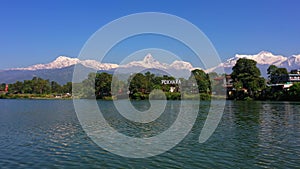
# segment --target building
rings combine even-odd
[[[232,80],[231,75],[227,75],[223,76],[214,78],[214,82],[215,86],[212,94],[219,95],[226,95],[226,98],[229,99],[234,99],[235,95],[236,97],[236,92],[237,92],[233,85],[233,78]],[[246,92],[248,91],[243,89],[244,92]]]
[[[266,85],[273,88],[271,89],[278,90],[289,90],[290,87],[295,83],[296,83],[300,82],[300,69],[294,69],[296,70],[291,70],[291,73],[289,74],[279,76],[275,77],[275,79],[276,83],[274,84],[268,84]]]
[[[287,81],[288,82],[293,82],[291,83],[296,82],[300,82],[300,74],[288,74]]]

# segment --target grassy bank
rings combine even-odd
[[[221,99],[226,99],[226,97],[225,96],[221,96],[211,95],[203,93],[197,94],[186,94],[176,93],[166,92],[164,98],[160,95],[154,95],[150,96],[150,99],[157,100],[165,100],[163,99],[172,100],[182,100],[180,99],[189,100],[202,100]],[[72,99],[72,97],[70,96],[64,96],[52,94],[2,94],[1,96],[0,94],[0,99]],[[130,99],[135,100],[148,100],[149,98],[149,94],[146,94],[138,93],[130,97]],[[115,96],[106,96],[104,97],[98,98],[96,99],[103,100],[116,100],[121,99],[123,98],[118,98]]]
[[[59,96],[52,94],[2,94],[1,96],[0,94],[0,99],[70,99],[73,97],[67,96]]]

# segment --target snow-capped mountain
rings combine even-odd
[[[243,58],[251,59],[256,61],[257,62],[257,66],[261,71],[262,75],[266,77],[266,75],[267,69],[269,65],[275,65],[279,67],[287,68],[288,70],[300,68],[300,55],[293,55],[289,57],[281,56],[283,55],[275,55],[270,52],[264,51],[260,52],[260,53],[252,55],[247,55],[237,54],[233,57],[229,59],[215,67],[206,70],[207,72],[211,72],[215,71],[217,72],[223,67],[226,73],[231,73],[232,69],[232,68],[236,63],[238,59]]]
[[[176,60],[170,64],[160,62],[154,58],[151,54],[147,54],[143,59],[143,60],[136,61],[132,61],[126,64],[119,65],[118,69],[116,72],[117,74],[121,73],[122,74],[128,74],[135,73],[139,72],[144,73],[147,71],[153,72],[152,73],[161,75],[166,74],[171,75],[178,78],[182,77],[185,78],[189,77],[191,73],[190,71],[194,69],[192,65],[188,62]]]
[[[53,62],[45,64],[39,64],[31,66],[24,68],[13,68],[9,70],[33,70],[52,69],[59,69],[75,65],[77,64],[81,64],[86,67],[98,70],[107,70],[112,69],[118,67],[118,65],[116,64],[104,63],[100,63],[94,60],[84,60],[82,61],[77,58],[72,58],[64,56],[60,56],[53,61]]]
[[[129,62],[128,64],[122,65],[107,63],[101,63],[95,60],[81,60],[77,58],[72,58],[64,56],[60,56],[53,61],[49,63],[43,64],[37,64],[32,66],[21,68],[14,68],[6,70],[0,71],[0,83],[13,83],[17,81],[20,81],[32,79],[34,77],[40,77],[46,79],[53,80],[63,84],[72,80],[75,65],[77,65],[85,72],[83,76],[87,76],[87,72],[93,72],[97,71],[102,72],[112,73],[118,68],[120,72],[125,73],[133,73],[141,71],[150,71],[154,73],[161,72],[171,72],[177,76],[182,77],[188,77],[193,67],[189,62],[179,61],[175,61],[170,64],[162,63],[158,61],[150,54],[147,54],[143,60]]]
[[[13,68],[9,70],[31,70],[58,69],[69,67],[78,64],[80,64],[88,68],[99,70],[112,70],[118,68],[130,68],[137,67],[159,69],[166,69],[187,70],[191,70],[195,69],[191,63],[183,61],[176,60],[170,64],[158,62],[151,54],[147,54],[143,60],[130,62],[124,65],[121,65],[109,63],[101,63],[95,60],[80,60],[77,58],[72,58],[64,56],[60,56],[52,62],[45,64],[38,64],[31,66],[23,68]],[[284,67],[288,69],[288,70],[300,68],[300,55],[294,55],[287,57],[280,55],[275,55],[270,52],[264,51],[253,55],[237,54],[233,57],[220,64],[215,67],[207,69],[207,72],[217,71],[219,69],[224,68],[226,73],[230,73],[231,69],[236,63],[238,59],[243,58],[251,59],[256,61],[259,68],[268,66],[273,64],[279,67]]]
[[[128,63],[124,65],[120,65],[120,67],[125,68],[137,67],[150,68],[165,69],[169,66],[167,64],[163,63],[161,63],[155,59],[153,57],[151,54],[147,54],[144,58],[143,60],[139,61],[133,61]]]
[[[194,68],[191,63],[188,62],[175,60],[171,65],[170,63],[170,67],[174,68],[175,69],[182,69],[193,70]]]
[[[140,67],[144,68],[165,69],[175,69],[182,70],[180,69],[192,70],[193,66],[188,62],[180,61],[177,60],[170,64],[170,65],[165,63],[161,63],[154,58],[151,54],[147,54],[142,61],[134,61],[127,63],[129,64],[121,65],[109,63],[101,63],[95,60],[80,60],[77,58],[72,58],[64,56],[60,56],[57,58],[52,62],[45,64],[38,64],[31,66],[23,68],[13,68],[9,70],[32,70],[55,69],[59,69],[71,66],[78,64],[80,64],[88,68],[91,68],[97,70],[110,70],[118,68],[118,67],[123,68],[127,68]]]
[[[300,54],[298,55],[293,55],[286,60],[287,61],[282,62],[279,66],[284,67],[295,69],[299,69],[300,67]]]
[[[150,54],[147,54],[142,60],[129,62],[129,63],[122,65],[107,63],[101,63],[95,60],[81,60],[77,58],[72,58],[64,56],[60,56],[52,62],[45,64],[39,64],[23,68],[13,68],[8,70],[4,70],[0,71],[0,83],[13,83],[18,80],[20,81],[25,80],[31,79],[36,76],[46,79],[53,80],[59,82],[63,84],[66,82],[71,81],[75,65],[79,65],[84,69],[95,72],[95,71],[112,73],[118,68],[123,73],[132,73],[136,72],[140,70],[147,71],[149,70],[154,72],[158,70],[162,70],[164,72],[171,72],[174,76],[183,77],[187,77],[190,75],[190,71],[197,68],[192,65],[191,63],[177,60],[170,64],[162,63],[157,60]],[[279,67],[283,67],[289,70],[294,69],[300,69],[300,55],[294,55],[287,57],[280,55],[275,55],[270,52],[263,51],[257,54],[249,55],[237,54],[233,57],[220,64],[215,67],[205,70],[207,72],[224,72],[219,69],[224,69],[226,73],[230,74],[232,72],[232,68],[236,63],[238,59],[243,58],[251,59],[256,61],[257,65],[261,72],[263,77],[267,77],[266,73],[269,65],[273,64]]]
[[[168,69],[185,70],[190,70],[194,69],[191,63],[183,61],[176,60],[172,63],[170,64],[162,63],[156,60],[151,54],[147,54],[144,58],[143,60],[139,61],[133,61],[129,63],[124,65],[120,65],[121,68],[126,68],[139,67],[148,68],[161,69],[165,70]]]
[[[280,64],[288,59],[288,58],[281,55],[275,55],[270,52],[264,51],[261,52],[255,55],[240,55],[238,54],[234,57],[237,59],[241,58],[245,58],[254,60],[259,64],[264,64],[280,66]]]

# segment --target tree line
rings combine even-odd
[[[84,98],[95,97],[99,99],[112,99],[112,97],[116,97],[121,98],[128,95],[130,99],[141,100],[148,99],[151,91],[156,90],[163,90],[168,100],[176,100],[181,99],[181,93],[191,94],[196,93],[202,93],[202,98],[205,99],[204,97],[208,98],[211,91],[211,83],[208,75],[202,70],[196,69],[191,72],[191,76],[187,79],[182,78],[178,79],[171,76],[165,75],[156,75],[152,73],[148,72],[144,73],[137,73],[133,74],[129,77],[127,81],[121,80],[111,74],[105,73],[90,73],[87,78],[82,83],[76,84],[74,89],[76,97]],[[166,85],[162,84],[162,80],[175,80],[181,83],[179,84],[172,84]],[[198,84],[193,86],[192,85],[188,86],[188,83],[193,83],[193,82]]]
[[[221,75],[214,72],[207,73],[199,69],[192,70],[189,79],[179,78],[180,84],[163,85],[161,80],[176,80],[174,77],[166,75],[161,76],[153,74],[149,72],[132,74],[127,81],[121,80],[111,74],[105,73],[90,73],[87,78],[80,83],[73,84],[71,82],[61,85],[54,81],[51,81],[36,77],[31,80],[18,81],[12,84],[9,84],[9,93],[22,94],[22,93],[33,94],[55,94],[72,93],[72,84],[74,88],[73,91],[75,91],[74,95],[79,98],[88,98],[95,97],[99,99],[112,99],[116,96],[122,98],[122,96],[128,96],[132,99],[148,99],[151,92],[156,89],[164,91],[167,98],[172,100],[181,99],[182,95],[191,96],[194,94],[200,94],[201,99],[210,99],[212,94],[224,94],[227,92],[228,99],[243,100],[300,100],[300,83],[296,83],[287,90],[281,90],[268,86],[268,84],[278,83],[283,81],[282,77],[286,77],[289,72],[284,68],[279,68],[274,65],[270,65],[267,71],[268,76],[267,80],[261,77],[261,73],[256,65],[256,61],[244,58],[240,58],[232,69],[232,73],[230,75],[232,80],[231,84],[233,88],[229,89],[222,81],[219,81],[213,79],[224,78],[229,75]],[[6,84],[2,83],[0,87],[0,90],[4,90]],[[232,93],[228,96],[228,88]]]
[[[69,82],[63,85],[61,85],[58,83],[54,81],[51,81],[47,80],[37,77],[33,77],[32,80],[24,80],[23,82],[19,81],[16,82],[8,85],[8,93],[15,94],[57,94],[72,93],[72,84],[73,83]],[[5,83],[2,83],[0,89],[3,91],[6,85]]]
[[[289,73],[287,70],[286,68],[279,68],[274,65],[270,65],[267,70],[268,78],[267,80],[261,77],[261,73],[257,66],[256,67],[257,62],[250,59],[240,58],[232,69],[231,77],[233,81],[233,85],[234,93],[230,99],[243,100],[300,100],[300,83],[295,83],[288,89],[277,88],[267,84],[274,84],[286,82]],[[292,73],[296,72],[289,72]]]

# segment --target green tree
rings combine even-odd
[[[32,80],[24,80],[23,87],[24,93],[31,94],[33,93],[33,89],[34,87],[32,83]]]
[[[189,80],[192,80],[193,78],[194,77],[197,83],[198,87],[199,93],[209,93],[211,90],[211,84],[210,80],[209,75],[204,72],[205,71],[198,69],[196,69],[192,71]]]
[[[102,98],[106,96],[111,96],[111,89],[112,79],[112,75],[107,73],[97,73],[95,79],[95,93],[98,98]]]
[[[274,65],[270,65],[268,69],[267,68],[267,72],[270,83],[274,84],[279,83],[285,82],[287,79],[288,72],[286,68],[278,68],[278,67]]]
[[[82,81],[82,85],[81,86],[80,91],[76,91],[79,93],[75,93],[80,97],[86,98],[95,97],[95,92],[96,94],[95,87],[96,82],[95,84],[96,73],[90,73],[88,76],[88,78]]]
[[[289,72],[292,74],[298,74],[300,72],[296,69],[292,70]]]
[[[153,83],[153,82],[155,75],[150,73],[149,71],[145,73],[146,86],[145,90],[146,88],[146,93],[150,93],[153,89],[154,84]]]
[[[13,93],[23,93],[23,82],[18,81],[16,82],[15,83],[10,85],[9,87],[9,91]]]
[[[288,92],[289,99],[292,100],[300,100],[300,94],[299,96],[300,92],[300,83],[294,83],[293,86],[291,86]]]
[[[58,82],[52,81],[51,82],[51,93],[62,93],[63,92],[62,87],[62,86],[57,83]]]
[[[146,74],[138,73],[133,75],[129,78],[128,85],[129,83],[130,98],[137,99],[143,99],[147,98],[149,93],[155,89],[159,89],[162,90],[166,92],[170,91],[170,87],[173,86],[177,87],[179,86],[174,84],[170,85],[164,85],[162,84],[162,80],[175,80],[175,78],[167,75],[160,76],[156,76],[153,74],[149,72],[144,73]]]
[[[0,90],[3,90],[4,92],[6,84],[4,83],[3,82],[0,86]]]
[[[147,84],[148,84],[146,77],[141,73],[137,73],[137,74],[132,75],[130,79],[129,77],[129,89],[132,94],[139,92],[145,93]]]
[[[242,58],[241,59],[240,58],[232,69],[233,71],[231,75],[232,78],[234,83],[234,87],[239,90],[239,89],[243,88],[247,89],[248,92],[250,97],[254,97],[258,91],[260,91],[265,88],[265,82],[264,78],[260,77],[261,74],[260,70],[256,67],[256,61],[250,59]]]
[[[33,77],[31,84],[33,88],[33,89],[32,93],[39,94],[45,94],[50,93],[50,89],[51,89],[49,80],[45,80],[41,78],[35,77]]]
[[[270,79],[272,75],[275,75],[275,73],[278,68],[278,67],[274,65],[270,65],[267,70],[267,73],[269,76]]]
[[[72,82],[68,82],[61,87],[62,93],[70,93],[71,95],[72,91]]]

